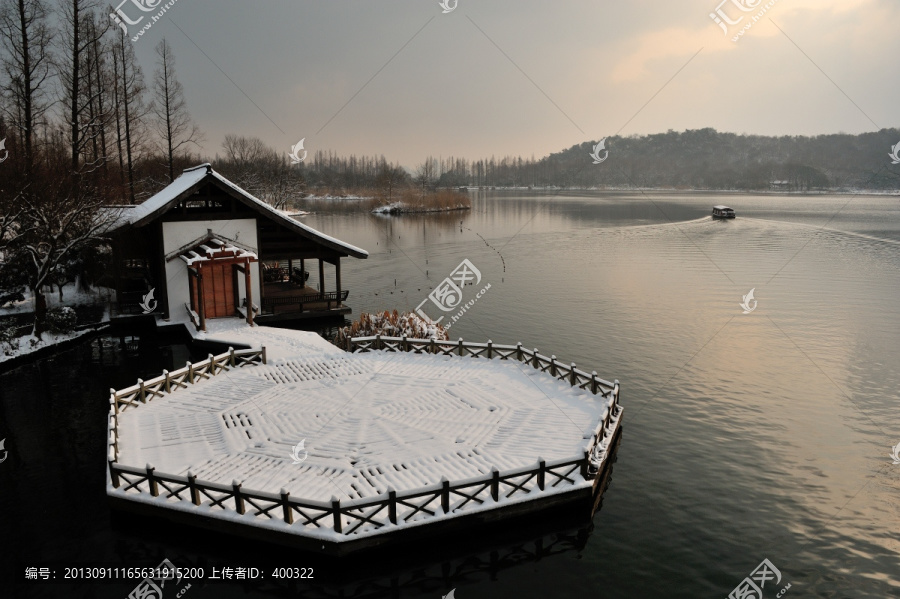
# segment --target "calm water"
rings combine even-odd
[[[371,251],[368,261],[345,260],[343,276],[354,312],[414,308],[464,259],[472,261],[491,288],[452,328],[451,337],[524,344],[621,382],[626,424],[612,483],[590,530],[525,530],[517,541],[472,539],[472,550],[409,569],[399,562],[366,575],[357,563],[358,584],[323,581],[291,588],[265,583],[195,586],[185,597],[255,596],[440,597],[455,587],[457,598],[543,598],[589,593],[605,597],[725,597],[766,557],[782,572],[781,584],[764,588],[767,599],[791,583],[784,597],[900,597],[900,469],[887,455],[900,440],[900,197],[813,197],[498,193],[476,195],[472,212],[433,216],[378,217],[366,214],[313,214],[303,222]],[[148,565],[167,558],[191,564],[258,559],[267,549],[173,528],[141,527],[111,516],[104,503],[104,439],[107,389],[185,362],[189,350],[175,342],[156,352],[157,341],[148,340],[144,353],[109,347],[101,354],[100,340],[51,360],[0,376],[0,434],[16,452],[0,467],[1,555],[5,563],[90,561]],[[28,596],[126,597],[134,584],[120,583],[94,587],[30,586]],[[730,223],[708,219],[709,207],[720,202],[734,207],[739,217]],[[753,287],[758,308],[746,315],[738,304]],[[279,565],[289,565],[287,552],[275,550]],[[535,546],[553,550],[535,560]],[[318,565],[303,557],[297,567]],[[80,482],[90,490],[67,491]]]

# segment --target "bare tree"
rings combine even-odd
[[[123,31],[119,29],[119,37],[113,45],[113,59],[114,81],[113,87],[116,125],[116,136],[121,178],[123,184],[127,184],[129,201],[136,204],[135,163],[141,156],[144,145],[145,128],[143,120],[147,114],[147,108],[144,102],[143,94],[145,90],[142,70],[137,62],[133,48]]]
[[[156,127],[162,142],[170,181],[174,180],[174,165],[176,154],[184,145],[193,144],[199,147],[202,135],[197,125],[192,122],[187,108],[182,85],[177,79],[175,71],[175,59],[168,42],[164,38],[155,48],[157,55],[157,68],[154,79],[154,100],[153,109],[156,119]]]
[[[392,201],[392,195],[395,188],[408,182],[409,177],[403,169],[397,166],[393,166],[386,162],[383,162],[380,170],[375,179],[375,186],[387,194],[388,201]]]
[[[10,0],[0,5],[0,46],[4,51],[0,60],[5,78],[0,91],[7,101],[3,105],[8,107],[7,113],[18,132],[24,151],[21,164],[25,180],[29,180],[34,166],[36,129],[42,122],[45,114],[52,104],[48,98],[47,85],[51,75],[50,31],[47,26],[47,10],[43,0]]]
[[[97,5],[96,0],[61,0],[60,22],[64,24],[60,38],[62,47],[58,64],[58,71],[63,87],[63,97],[66,115],[65,120],[69,132],[70,164],[71,172],[75,176],[76,190],[80,185],[80,174],[96,169],[100,158],[95,152],[90,161],[82,165],[82,160],[89,146],[93,146],[100,131],[99,122],[105,116],[95,111],[91,112],[99,92],[91,84],[92,68],[88,54],[110,26],[104,19],[98,26],[93,12]]]

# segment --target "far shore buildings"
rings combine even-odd
[[[314,230],[252,196],[214,171],[208,163],[186,170],[174,182],[139,206],[127,208],[113,233],[113,277],[118,314],[153,311],[168,320],[184,320],[188,315],[199,329],[205,329],[207,319],[240,316],[249,322],[296,319],[347,314],[351,309],[344,304],[348,294],[341,281],[341,259],[347,257],[366,259],[368,252]]]

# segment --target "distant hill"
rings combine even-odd
[[[792,191],[869,189],[883,190],[900,188],[900,165],[893,165],[888,155],[895,144],[900,143],[900,128],[855,135],[841,134],[772,137],[718,132],[711,128],[626,137],[614,136],[606,139],[607,160],[594,165],[589,155],[596,141],[579,144],[537,160],[510,157],[477,161],[455,160],[446,171],[442,168],[438,185],[601,187],[634,187],[733,190],[760,190],[775,189]]]

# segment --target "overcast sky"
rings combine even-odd
[[[474,158],[509,154],[540,157],[581,142],[617,134],[628,135],[712,127],[720,131],[774,135],[856,133],[900,126],[900,3],[896,0],[778,0],[736,43],[730,40],[769,0],[727,0],[720,11],[731,20],[744,19],[726,33],[709,17],[721,0],[495,0],[459,0],[455,10],[444,15],[437,0],[179,0],[134,45],[149,82],[157,43],[163,36],[172,44],[190,112],[205,134],[204,152],[211,156],[219,152],[225,133],[258,136],[282,152],[304,137],[306,150],[327,149],[343,154],[381,154],[412,168],[428,154]],[[140,13],[129,3],[122,8],[136,18]],[[741,3],[755,8],[747,13],[738,9]]]

